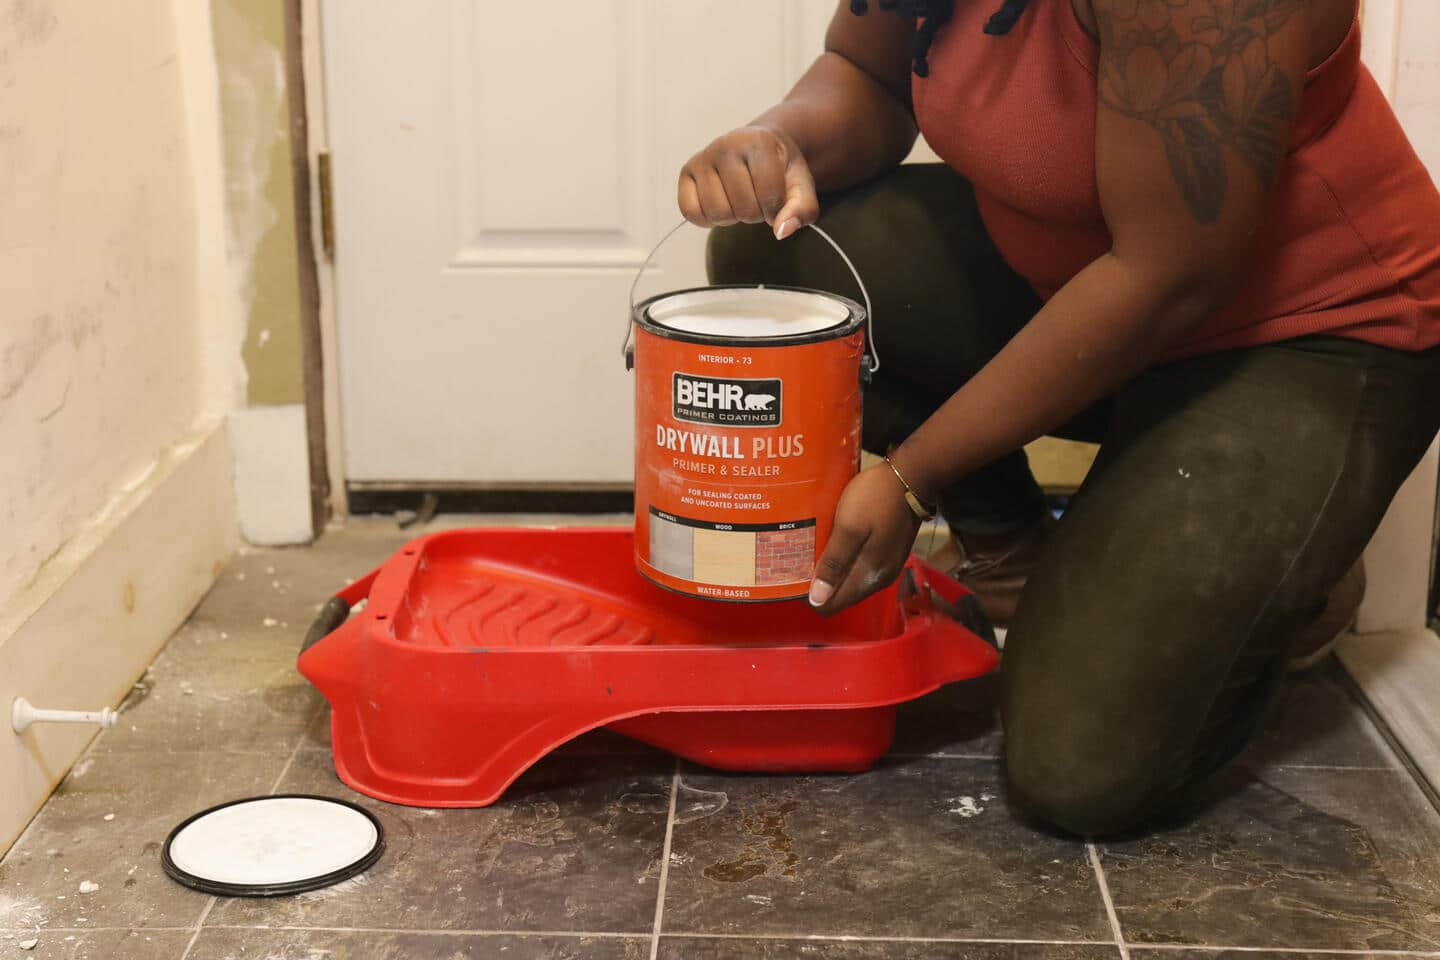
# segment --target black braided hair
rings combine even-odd
[[[954,0],[877,0],[880,9],[895,12],[903,16],[917,18],[922,21],[913,38],[912,55],[914,73],[922,78],[929,75],[928,53],[935,34],[953,15]],[[1027,7],[1029,0],[1004,0],[1003,5],[988,20],[983,29],[987,35],[1000,36],[1009,32]],[[850,0],[850,10],[857,16],[864,16],[869,10],[868,0]]]

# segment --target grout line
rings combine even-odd
[[[641,940],[653,936],[653,932],[571,931],[328,926],[213,924],[204,928],[215,930],[254,930],[321,933],[406,933],[435,936]],[[812,935],[793,933],[677,933],[663,935],[672,939],[785,941],[827,943],[890,943],[1090,946],[1114,945],[1112,941],[1073,939],[1054,939],[874,936],[860,935]],[[1242,953],[1360,957],[1440,958],[1440,951],[1254,946],[1178,943],[1149,943],[1132,945],[1127,943],[1127,949],[1138,952],[1192,951],[1199,953],[1235,952]],[[139,929],[158,932],[195,931],[195,926],[177,927],[86,926],[82,927],[44,927],[45,931],[55,933],[112,932]],[[34,927],[0,928],[5,933],[30,932]]]
[[[320,702],[312,712],[298,737],[296,742],[279,774],[268,792],[272,796],[277,793],[287,774],[304,745],[309,729],[324,710],[326,701],[322,698]]]
[[[1073,939],[984,938],[778,933],[727,933],[677,932],[663,935],[672,939],[785,941],[827,943],[898,943],[1093,946],[1115,945],[1113,941]],[[220,924],[211,924],[204,928],[214,930],[254,930],[323,933],[366,933],[383,934],[406,933],[437,936],[642,940],[654,936],[653,932],[571,931],[382,927]],[[1127,944],[1127,949],[1136,952],[1192,951],[1199,953],[1226,952],[1347,957],[1440,958],[1440,951],[1303,947],[1250,946],[1180,943]],[[86,933],[128,931],[137,929],[159,932],[199,931],[194,927],[155,926],[140,928],[125,926],[48,927],[43,930],[53,933]],[[30,932],[35,927],[0,928],[0,933]]]
[[[1115,944],[1119,951],[1121,960],[1131,960],[1129,950],[1124,938],[1122,930],[1097,848],[1094,843],[1086,842],[1086,849],[1095,874],[1099,889],[1112,930]]]
[[[538,938],[609,939],[622,939],[645,940],[653,935],[649,932],[626,932],[469,929],[433,928],[314,926],[286,925],[211,924],[206,929],[217,930],[251,930],[300,932],[387,934],[401,933],[433,936],[448,936]],[[131,929],[127,928],[105,928],[110,929]]]
[[[794,933],[704,933],[676,932],[662,935],[667,938],[705,940],[745,940],[819,942],[971,944],[1110,946],[1113,942],[1092,940],[929,937],[806,934]],[[206,929],[283,931],[288,932],[411,933],[424,935],[570,938],[579,939],[651,939],[655,933],[617,932],[469,929],[416,929],[406,928],[275,925],[213,924]]]
[[[666,826],[664,838],[653,928],[651,936],[650,960],[655,960],[658,956],[672,845],[674,827],[675,823],[680,773],[680,761],[677,757],[672,780]]]
[[[1032,939],[944,937],[861,935],[838,935],[783,933],[703,933],[677,932],[663,935],[673,939],[762,941],[831,943],[932,944],[1058,945],[1073,946],[1114,946],[1113,941],[1053,939]]]
[[[27,926],[15,927],[0,927],[0,934],[10,935],[33,932],[37,933],[83,933],[106,932],[127,932],[133,930],[142,930],[146,932],[191,932],[195,929],[193,925],[181,926],[151,926],[137,927],[133,925],[111,926],[101,926],[87,925],[83,927],[68,927],[32,924]]]
[[[1268,765],[1268,769],[1289,770],[1314,770],[1330,772],[1404,772],[1399,766],[1363,766],[1298,763],[1276,763]],[[1262,767],[1255,772],[1263,773],[1266,768]]]
[[[898,753],[894,752],[886,754],[887,758],[902,759],[943,759],[989,761],[997,762],[1002,758],[997,755],[991,754],[951,753],[941,751],[929,753]]]
[[[205,922],[218,900],[217,896],[210,896],[194,926],[194,931],[179,960],[187,960],[196,942],[203,931]]]

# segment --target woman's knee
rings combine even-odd
[[[1026,816],[1076,836],[1094,838],[1124,834],[1142,826],[1156,811],[1157,784],[1148,771],[1120,756],[1110,763],[1077,762],[1062,743],[1016,744],[1013,739],[1006,742],[1006,775],[1010,801]]]

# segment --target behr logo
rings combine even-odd
[[[778,379],[721,379],[678,373],[673,373],[673,415],[676,420],[713,425],[767,427],[780,425],[782,420],[782,381]]]

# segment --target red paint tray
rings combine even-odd
[[[709,767],[733,770],[848,772],[866,769],[890,748],[896,704],[930,693],[944,683],[985,674],[999,663],[994,648],[936,609],[935,596],[953,605],[966,594],[963,587],[913,559],[898,584],[829,620],[818,617],[803,601],[743,606],[700,600],[665,592],[635,573],[630,528],[451,530],[419,538],[326,604],[306,640],[298,665],[332,705],[332,742],[337,774],[363,794],[397,803],[436,807],[490,805],[527,767],[564,742],[602,725]],[[347,620],[350,609],[368,596],[366,606]]]

